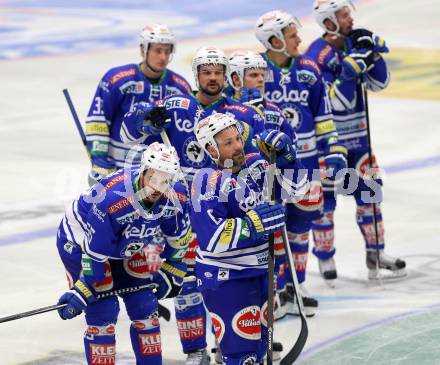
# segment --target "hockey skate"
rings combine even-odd
[[[287,284],[285,290],[280,293],[280,301],[282,305],[284,304],[286,307],[287,314],[299,316],[299,312],[294,293],[293,284]],[[318,305],[318,301],[310,296],[310,295],[305,288],[304,284],[300,284],[299,290],[302,297],[304,308],[304,312],[307,317],[312,317],[315,315]]]
[[[188,355],[186,361],[185,360],[185,365],[209,365],[210,363],[210,357],[209,357],[206,349],[202,349],[204,350],[199,350],[191,352],[186,355]],[[222,363],[221,361],[220,364]]]
[[[322,277],[327,284],[328,285],[333,288],[335,287],[334,281],[337,279],[337,273],[335,263],[335,261],[333,257],[330,258],[325,260],[322,260],[318,259],[318,262],[320,273]]]
[[[393,257],[386,254],[381,249],[379,252],[379,271],[377,265],[377,251],[373,250],[367,252],[366,261],[367,267],[369,270],[368,276],[369,280],[397,280],[406,277],[407,273],[405,269],[406,265],[405,261],[398,258]]]

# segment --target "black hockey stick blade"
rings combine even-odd
[[[300,333],[295,344],[289,351],[281,360],[280,365],[290,365],[294,363],[299,356],[303,349],[307,340],[308,336],[308,329],[307,322],[304,315],[302,314],[300,315],[301,321],[301,326]]]
[[[168,322],[169,322],[171,318],[171,314],[168,308],[167,308],[159,303],[158,306],[158,310],[159,316],[163,318]]]

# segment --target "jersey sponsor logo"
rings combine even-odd
[[[250,189],[249,194],[249,195],[241,200],[240,199],[239,205],[240,209],[245,212],[255,208],[256,206],[261,204],[264,203],[264,196],[263,192],[255,191]]]
[[[303,197],[300,201],[294,203],[296,207],[303,211],[313,211],[321,209],[323,206],[323,192],[321,183],[318,181],[312,181],[310,189]]]
[[[274,125],[280,126],[282,121],[280,112],[273,111],[271,110],[265,109],[264,116],[266,124],[267,123],[276,124]]]
[[[116,218],[116,220],[118,223],[123,225],[126,224],[134,222],[137,218],[138,220],[140,216],[141,215],[138,209],[136,211],[128,213],[120,217]]]
[[[121,251],[121,257],[124,258],[130,258],[144,247],[144,243],[139,241],[134,241],[136,242],[131,242],[127,245],[125,249]]]
[[[150,272],[148,268],[145,252],[142,250],[136,252],[132,255],[130,259],[124,260],[123,264],[124,268],[128,274],[134,277],[144,279],[150,277]]]
[[[176,128],[181,132],[192,133],[194,128],[194,125],[192,121],[191,120],[179,118],[179,115],[176,110],[175,112],[174,110],[173,114]]]
[[[223,268],[219,268],[217,278],[218,281],[224,281],[229,280],[229,269]]]
[[[66,242],[63,247],[66,252],[70,254],[72,254],[73,248],[74,247],[73,243],[67,242]]]
[[[110,82],[111,84],[115,84],[116,83],[123,78],[135,75],[136,73],[136,72],[135,68],[130,68],[130,69],[122,71],[121,71],[117,73],[111,77]]]
[[[141,355],[146,356],[157,355],[161,353],[161,336],[159,332],[155,333],[149,334],[139,334],[139,340]]]
[[[297,81],[300,83],[306,83],[310,85],[314,85],[317,81],[317,79],[316,75],[312,72],[308,70],[301,70],[297,71]]]
[[[166,108],[168,109],[172,108],[176,108],[188,110],[190,105],[190,100],[186,98],[180,97],[173,97],[175,98],[168,99],[165,104]]]
[[[156,226],[150,227],[146,224],[142,224],[140,228],[136,226],[128,225],[122,233],[123,236],[127,239],[134,237],[137,238],[141,239],[153,236],[157,234],[160,227]]]
[[[91,343],[89,348],[89,352],[90,356],[89,360],[91,364],[98,364],[115,365],[116,349],[114,344],[95,344]]]
[[[266,265],[268,262],[268,253],[266,252],[261,252],[263,253],[256,254],[257,264],[260,265]]]
[[[227,111],[230,110],[234,110],[238,111],[242,113],[245,113],[249,111],[249,108],[245,106],[233,104],[234,105],[225,105],[224,104],[223,109]]]
[[[177,320],[177,325],[179,333],[181,340],[194,340],[200,338],[204,338],[204,320],[202,316],[197,317],[184,320]]]
[[[280,103],[300,103],[301,105],[308,106],[308,102],[309,92],[308,90],[288,89],[287,85],[280,85],[281,90],[274,90],[265,92],[266,99],[271,102],[279,104]],[[280,108],[283,109],[283,107]]]
[[[114,214],[133,204],[134,200],[134,196],[130,196],[119,200],[113,204],[108,207],[107,212],[110,214]]]
[[[105,189],[108,190],[112,187],[125,179],[129,178],[127,177],[129,176],[125,173],[121,175],[119,175],[113,178],[105,185]]]
[[[191,167],[200,168],[206,165],[208,160],[208,156],[198,143],[195,136],[190,136],[192,137],[187,138],[184,143],[182,149],[183,158],[186,163]]]
[[[188,199],[186,194],[181,192],[178,192],[174,190],[169,190],[163,194],[164,198],[174,201],[178,200],[178,201],[183,203],[187,201]],[[174,207],[174,209],[177,209],[177,207]]]
[[[326,45],[319,53],[318,55],[318,59],[317,60],[320,65],[324,65],[325,63],[325,59],[331,51],[332,49],[330,45]]]
[[[191,88],[187,82],[181,78],[174,74],[171,77],[172,80],[177,84],[183,87],[188,93],[189,94],[193,93],[192,92]]]
[[[108,126],[105,122],[87,122],[86,125],[86,133],[88,136],[92,134],[107,136],[110,134]]]
[[[244,308],[234,315],[232,322],[232,326],[235,333],[239,336],[246,339],[251,340],[259,340],[261,337],[261,328],[260,307],[255,305]]]
[[[301,58],[300,61],[300,65],[308,66],[312,68],[319,74],[321,73],[319,66],[312,60],[311,59]]]
[[[93,204],[92,207],[92,212],[97,218],[100,222],[104,223],[104,218],[106,215],[106,213],[101,211],[101,210],[97,208],[96,204]]]
[[[211,320],[214,330],[215,336],[219,343],[220,343],[224,335],[225,331],[225,327],[224,322],[220,316],[215,313],[211,312],[210,313]]]
[[[121,94],[143,94],[144,90],[144,82],[142,81],[128,81],[119,87]]]

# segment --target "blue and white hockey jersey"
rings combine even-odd
[[[64,242],[68,245],[80,246],[83,252],[89,260],[91,267],[87,268],[91,272],[85,278],[91,285],[105,279],[105,267],[108,259],[126,260],[142,250],[147,244],[152,243],[159,234],[163,235],[167,243],[162,257],[178,261],[183,258],[192,235],[189,218],[189,202],[184,188],[180,183],[176,183],[171,190],[149,208],[136,196],[139,169],[121,169],[103,179],[84,193],[69,206],[61,223],[58,232],[58,242]]]
[[[129,149],[120,139],[120,132],[123,116],[132,109],[134,104],[142,101],[147,102],[153,102],[174,94],[191,94],[191,88],[189,84],[182,76],[168,69],[164,72],[160,79],[154,82],[145,77],[136,63],[113,68],[106,73],[100,82],[96,92],[86,120],[87,145],[93,163],[93,158],[109,156],[114,159],[117,168],[123,167],[126,154]]]
[[[333,145],[337,144],[338,139],[329,100],[319,68],[314,61],[303,56],[292,59],[290,65],[282,68],[273,63],[268,57],[266,53],[261,54],[267,62],[268,66],[265,77],[265,100],[276,105],[282,112],[296,132],[297,140],[297,156],[305,167],[310,170],[319,168],[318,155],[329,153]]]
[[[268,259],[268,242],[266,238],[257,242],[251,239],[248,226],[244,219],[246,212],[265,202],[267,194],[264,190],[264,185],[268,164],[257,152],[245,155],[245,162],[238,174],[218,167],[199,170],[193,180],[192,188],[191,223],[196,232],[199,244],[196,260],[196,269],[201,289],[211,289],[230,279],[242,278],[266,274]],[[293,189],[308,189],[308,183],[307,179],[298,182],[298,175],[294,174],[294,178],[290,182]],[[276,194],[280,194],[279,186]]]
[[[255,147],[252,144],[252,140],[255,135],[261,133],[264,129],[264,121],[261,114],[252,107],[244,105],[226,97],[222,97],[214,103],[203,107],[193,95],[180,95],[166,98],[163,102],[171,118],[171,126],[167,130],[167,134],[173,146],[175,147],[180,159],[180,165],[187,179],[191,181],[193,176],[198,169],[205,167],[210,166],[211,162],[209,157],[200,146],[197,141],[194,132],[194,127],[201,119],[205,118],[214,113],[224,113],[233,115],[237,120],[242,122],[246,153],[255,151]],[[137,143],[148,144],[161,138],[154,136],[149,137],[143,135],[137,130],[134,122],[136,118],[135,113],[129,113],[124,120],[121,130],[121,140],[126,143]]]
[[[346,147],[348,151],[365,152],[368,150],[368,143],[366,117],[362,89],[362,82],[361,78],[348,80],[342,78],[341,75],[342,68],[341,64],[342,58],[351,51],[342,52],[321,37],[314,41],[307,50],[306,55],[315,61],[321,70],[324,79],[328,87],[333,111],[334,119],[341,143]],[[365,80],[368,90],[377,91],[384,89],[389,84],[389,75],[385,61],[380,55],[376,55],[374,66],[365,76]]]

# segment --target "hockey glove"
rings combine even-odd
[[[367,49],[371,50],[375,53],[388,53],[389,49],[386,45],[384,40],[379,36],[373,34],[370,30],[359,28],[361,29],[356,29],[352,30],[348,36],[348,45],[349,49],[355,48],[356,49]]]
[[[167,298],[172,298],[178,295],[181,289],[183,284],[183,280],[186,274],[186,264],[180,262],[164,261],[162,264],[161,268],[158,272],[154,274],[153,278],[153,282],[158,284],[159,286],[156,292],[156,295],[159,300]]]
[[[338,172],[342,170],[347,168],[347,150],[344,146],[337,144],[333,144],[328,147],[326,155],[324,156],[325,170],[327,178],[331,179],[335,179]]]
[[[161,102],[156,102],[155,104],[151,104],[144,102],[140,102],[135,108],[134,112],[135,114],[135,124],[138,131],[143,134],[152,135],[159,135],[163,129],[168,129],[171,123],[171,120],[165,107]]]
[[[285,213],[285,207],[280,204],[271,205],[264,203],[247,212],[244,218],[248,226],[250,233],[250,239],[254,241],[259,241],[264,238],[265,235],[279,231],[284,227],[286,218]]]
[[[353,49],[351,53],[344,57],[342,61],[342,73],[341,75],[343,79],[348,80],[360,77],[364,73],[370,70],[374,67],[374,54],[372,50],[366,49],[361,49],[359,50]]]
[[[261,135],[257,135],[257,145],[264,158],[269,161],[270,157],[270,150],[275,148],[276,152],[276,165],[279,167],[285,167],[288,165],[293,165],[296,159],[296,149],[290,137],[284,133],[280,131],[274,130],[266,130],[261,133]]]
[[[94,156],[96,157],[92,157],[92,168],[88,176],[88,182],[90,187],[106,176],[116,171],[115,163],[113,159],[109,157],[105,156],[98,156],[100,157]]]
[[[81,314],[88,304],[95,302],[97,300],[92,291],[86,282],[81,278],[77,280],[72,289],[61,296],[57,304],[67,304],[66,306],[58,310],[59,315],[63,320],[67,319],[71,319],[80,314]]]
[[[244,87],[240,88],[240,97],[239,101],[244,104],[254,106],[260,108],[264,108],[263,101],[263,96],[261,95],[261,91],[257,88],[249,88]]]

